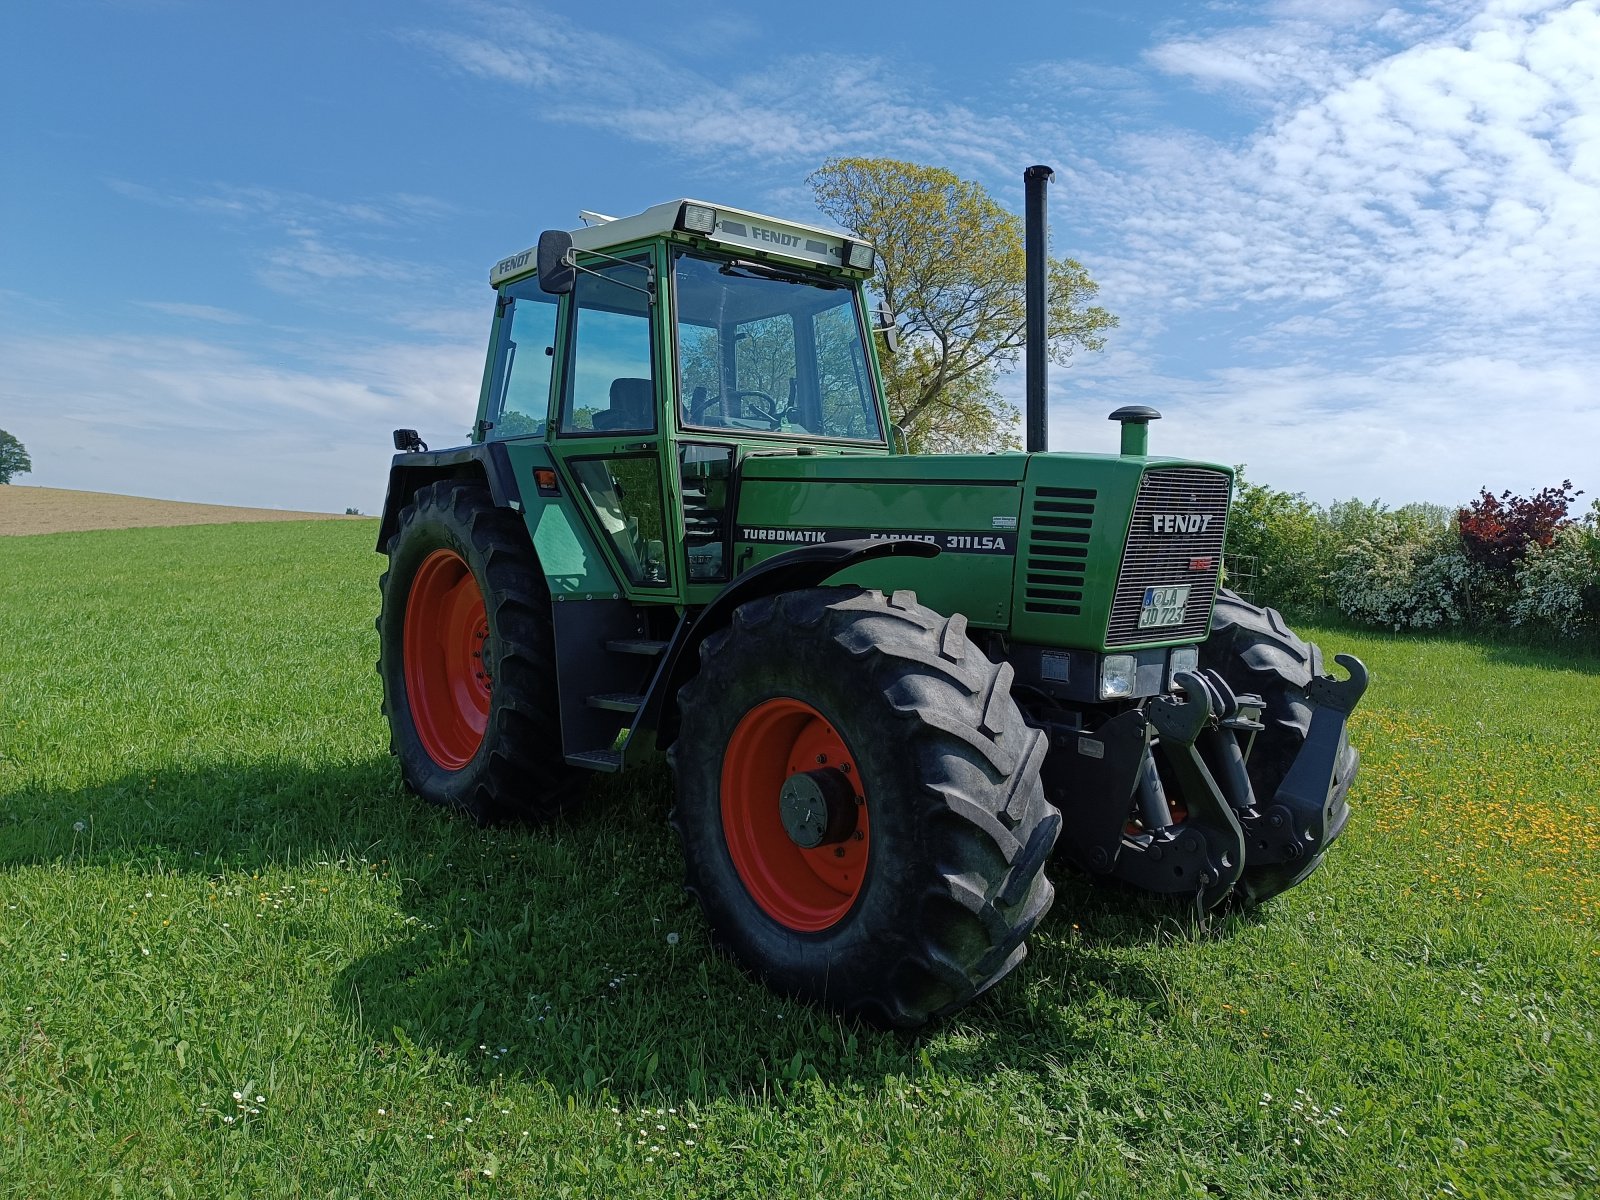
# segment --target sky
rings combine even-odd
[[[434,448],[462,443],[475,409],[492,306],[489,266],[588,209],[621,216],[682,195],[822,224],[805,177],[832,155],[883,155],[950,168],[1020,213],[1024,166],[1052,165],[1051,248],[1084,262],[1120,323],[1103,351],[1051,371],[1051,448],[1115,452],[1114,407],[1139,402],[1161,410],[1151,450],[1246,465],[1249,478],[1315,498],[1464,503],[1482,487],[1526,493],[1566,479],[1600,492],[1600,2],[1277,0],[1266,3],[972,3],[754,5],[441,0],[10,0],[0,8],[0,426],[24,441],[34,464],[26,484],[297,509],[379,511],[396,427],[416,427]],[[1002,385],[1020,399],[1020,370]]]

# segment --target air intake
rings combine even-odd
[[[1026,553],[1024,589],[1024,608],[1035,613],[1072,616],[1080,614],[1085,584],[1085,572],[1094,520],[1097,491],[1090,489],[1038,487],[1034,496]]]

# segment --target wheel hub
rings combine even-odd
[[[784,830],[795,844],[803,849],[812,849],[822,845],[846,841],[855,830],[858,804],[854,788],[848,776],[837,768],[824,767],[788,776],[780,792],[779,807]]]

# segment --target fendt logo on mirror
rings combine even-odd
[[[1188,514],[1165,513],[1152,515],[1152,533],[1186,533],[1207,531],[1213,519],[1213,514]]]

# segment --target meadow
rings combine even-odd
[[[1260,911],[1197,923],[1183,910],[1093,888],[1061,867],[1057,900],[1022,968],[954,1020],[914,1036],[875,1032],[773,996],[711,950],[666,822],[672,783],[664,770],[600,782],[578,814],[555,828],[481,830],[404,794],[377,707],[374,522],[352,521],[123,530],[0,539],[0,1197],[366,1196],[1563,1197],[1600,1195],[1600,660],[1593,653],[1330,629],[1302,631],[1365,659],[1375,680],[1351,727],[1364,756],[1349,829],[1320,873]]]

